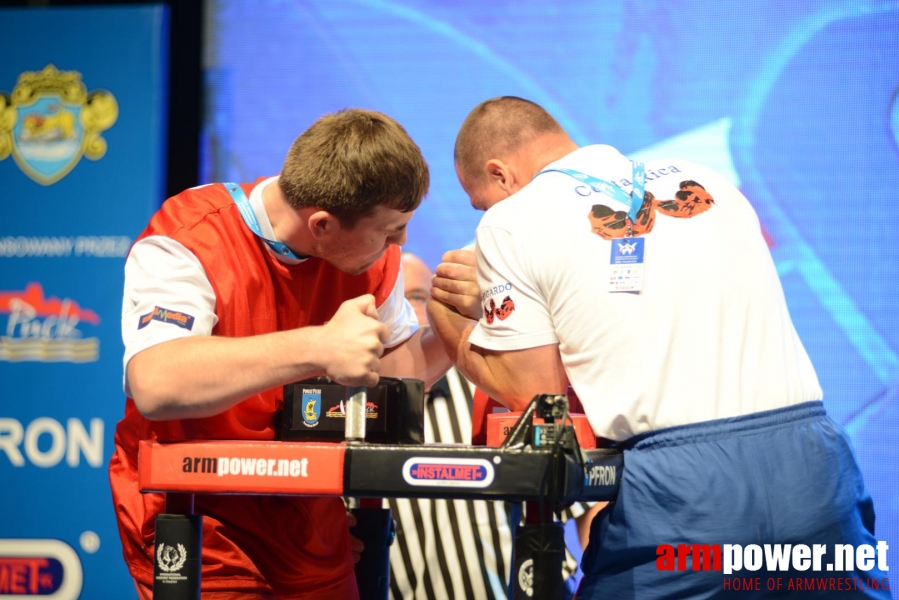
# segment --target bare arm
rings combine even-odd
[[[447,252],[437,269],[428,310],[429,319],[449,358],[466,377],[486,393],[512,410],[521,410],[537,393],[565,394],[568,382],[557,343],[520,350],[496,352],[469,344],[469,338],[480,316],[480,290],[477,283],[474,252],[465,250]]]
[[[374,385],[377,381],[384,341],[388,336],[386,327],[378,321],[373,296],[366,295],[343,303],[331,321],[324,325],[243,338],[226,338],[214,336],[198,336],[168,341],[139,352],[128,363],[128,378],[133,398],[138,409],[145,417],[155,420],[201,418],[218,414],[254,394],[311,376],[326,375],[345,385]]]
[[[568,380],[562,363],[557,344],[546,345],[522,350],[497,352],[484,349],[469,343],[468,339],[476,322],[463,316],[442,302],[432,299],[428,306],[429,317],[451,360],[466,377],[486,393],[513,411],[522,410],[535,395],[543,393],[552,394],[563,394],[567,391]]]
[[[381,359],[381,374],[386,376],[403,377],[409,377],[424,380],[426,390],[444,375],[451,365],[450,361],[439,338],[430,327],[422,327],[410,338],[396,347],[388,350]]]

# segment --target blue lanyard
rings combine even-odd
[[[272,250],[278,254],[292,259],[301,260],[308,257],[300,257],[295,254],[283,243],[267,239],[262,235],[261,230],[254,211],[246,195],[240,186],[235,183],[223,183],[222,185],[226,188],[234,200],[245,222],[250,228],[256,236],[263,240]]]
[[[537,173],[534,178],[546,173],[553,172],[563,173],[584,183],[592,190],[605,195],[629,207],[628,216],[632,223],[636,223],[637,215],[643,203],[645,184],[645,171],[643,162],[631,161],[632,167],[632,192],[629,194],[619,187],[611,183],[572,169],[547,169]],[[585,193],[577,192],[583,195],[589,195],[589,192]],[[576,193],[579,188],[575,188]]]

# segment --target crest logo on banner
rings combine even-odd
[[[0,160],[4,160],[11,154],[19,167],[30,178],[43,185],[50,185],[60,180],[74,168],[83,155],[92,160],[98,160],[105,155],[108,142],[100,135],[117,121],[118,105],[114,96],[106,90],[95,90],[89,93],[78,71],[59,71],[50,63],[41,72],[23,72],[10,96],[0,91]]]
[[[99,338],[84,338],[77,325],[83,321],[98,326],[101,318],[93,310],[83,309],[71,299],[45,298],[42,284],[35,282],[27,284],[25,291],[0,291],[0,317],[7,315],[5,327],[0,326],[0,361],[17,362],[27,361],[84,363],[97,361],[99,357]]]

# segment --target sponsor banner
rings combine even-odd
[[[0,27],[7,50],[0,64],[0,181],[5,207],[0,223],[0,487],[15,493],[0,493],[0,514],[7,515],[0,532],[0,597],[35,595],[57,598],[121,598],[134,596],[133,582],[124,563],[107,476],[115,424],[123,417],[121,313],[125,258],[131,246],[163,199],[167,85],[167,8],[145,5],[138,7],[97,7],[0,9]],[[34,543],[50,550],[31,550]]]
[[[105,470],[107,462],[104,458],[104,420],[97,418],[90,419],[88,424],[76,418],[69,418],[62,421],[49,417],[40,417],[26,424],[14,419],[0,417],[0,461],[8,461],[12,467],[24,468],[32,466],[44,468],[51,468],[62,464],[72,467],[86,466]]]
[[[29,282],[24,290],[0,291],[0,325],[5,321],[5,327],[0,328],[0,361],[13,362],[28,361],[85,363],[99,360],[99,338],[86,336],[83,324],[100,326],[100,316],[94,311],[80,306],[76,301],[69,298],[45,297],[42,284],[38,282]]]
[[[27,71],[20,74],[10,96],[0,107],[0,134],[4,142],[0,149],[0,159],[5,159],[11,153],[17,165],[31,180],[44,185],[50,185],[60,180],[73,169],[83,156],[92,160],[99,160],[106,154],[107,143],[102,134],[117,122],[118,106],[114,95],[104,90],[88,92],[78,71],[61,72],[51,63],[39,71]]]
[[[317,495],[342,495],[343,489],[345,445],[290,442],[250,442],[209,441],[166,444],[141,441],[139,459],[139,483],[142,491],[173,491],[219,493],[255,493]]]
[[[23,598],[37,596],[48,599],[77,599],[82,589],[83,579],[82,565],[74,549],[62,541],[51,539],[0,539],[0,595],[4,598]]]
[[[554,466],[559,469],[557,493],[563,501],[592,500],[609,500],[615,496],[622,471],[622,454],[604,450],[583,450],[587,462],[589,481],[585,481],[584,465],[572,455],[566,453],[558,463],[550,449],[540,449],[529,452],[506,451],[494,448],[447,444],[404,445],[348,444],[347,452],[348,477],[345,494],[364,497],[437,497],[536,501],[548,493],[543,475]]]
[[[51,258],[125,258],[133,242],[132,237],[111,235],[99,236],[40,236],[6,235],[0,238],[0,259],[5,258],[11,259],[36,257]]]
[[[495,477],[494,466],[486,460],[482,459],[425,457],[414,457],[407,460],[403,467],[403,478],[409,485],[424,487],[452,487],[487,488],[492,484]]]
[[[328,409],[325,415],[328,418],[333,418],[346,419],[346,407],[342,399],[339,404],[335,405]],[[377,419],[379,412],[378,404],[370,401],[366,401],[365,410],[365,415],[366,419]]]

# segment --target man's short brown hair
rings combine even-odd
[[[457,136],[454,151],[454,160],[460,175],[473,184],[479,184],[486,181],[485,165],[488,160],[495,159],[505,160],[538,136],[547,133],[564,134],[563,128],[546,110],[534,102],[514,96],[501,96],[481,102],[468,115],[462,125]]]
[[[371,215],[378,205],[405,212],[416,210],[429,188],[429,170],[419,148],[399,123],[382,113],[360,109],[347,109],[321,117],[295,140],[288,153],[279,178],[279,187],[293,208],[316,207],[335,215],[344,225],[352,227],[360,218]]]

